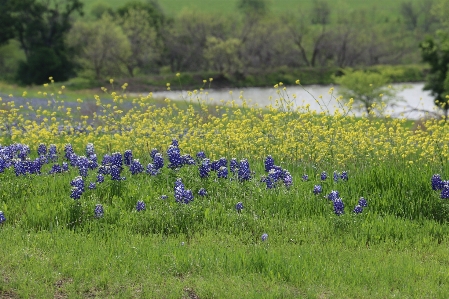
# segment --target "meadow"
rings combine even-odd
[[[0,122],[6,125],[0,129],[0,231],[3,241],[0,250],[0,297],[11,298],[400,298],[447,298],[449,294],[448,250],[449,216],[448,123],[443,119],[424,119],[411,126],[407,119],[394,119],[382,112],[383,107],[373,107],[372,115],[354,117],[351,103],[339,98],[340,108],[332,114],[294,106],[295,97],[282,82],[275,85],[278,96],[269,107],[250,106],[243,95],[232,95],[220,105],[209,105],[207,94],[208,79],[202,89],[185,92],[183,103],[153,98],[152,94],[130,97],[125,84],[119,86],[112,81],[91,99],[66,100],[64,87],[50,83],[26,94],[22,91],[3,97],[0,103]],[[43,97],[48,103],[36,105],[26,100],[32,97]]]

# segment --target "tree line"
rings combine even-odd
[[[21,50],[22,57],[15,68],[7,68],[8,52],[0,48],[0,70],[14,72],[14,80],[23,84],[43,84],[51,76],[62,82],[77,75],[94,80],[103,80],[112,77],[132,77],[163,73],[214,71],[226,77],[238,78],[283,67],[299,69],[304,68],[342,68],[392,64],[418,63],[424,60],[432,65],[431,76],[439,79],[437,86],[430,84],[428,88],[437,92],[439,101],[445,101],[445,92],[449,90],[447,69],[441,67],[449,56],[447,46],[447,23],[445,15],[449,9],[445,0],[428,0],[402,2],[395,17],[386,17],[372,9],[361,9],[348,12],[333,7],[330,1],[316,0],[310,9],[301,9],[280,15],[271,14],[266,0],[240,0],[236,8],[236,13],[231,15],[210,14],[195,10],[184,10],[172,18],[167,16],[155,0],[131,1],[116,9],[112,9],[106,4],[98,4],[85,13],[82,0],[0,0],[1,19],[0,45],[16,44]]]

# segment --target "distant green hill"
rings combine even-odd
[[[230,14],[235,13],[238,0],[158,0],[166,15],[175,16],[184,9],[197,9],[205,12]],[[394,17],[399,16],[400,4],[406,1],[394,0],[396,1],[386,0],[338,0],[329,2],[334,9],[334,13],[345,14],[357,9],[364,8],[378,17]],[[271,13],[280,14],[290,12],[297,12],[302,8],[306,11],[313,6],[313,0],[268,0]],[[84,0],[85,4],[85,11],[88,15],[93,6],[97,3],[103,3],[115,8],[120,6],[127,2],[123,0]],[[423,0],[407,0],[407,2],[419,3]]]

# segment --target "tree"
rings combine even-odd
[[[39,61],[46,58],[42,57],[47,54],[56,59],[55,62],[47,66],[46,70],[51,73],[56,80],[67,80],[73,73],[73,65],[70,58],[70,51],[65,42],[65,38],[72,25],[72,14],[77,13],[82,14],[82,9],[83,3],[79,0],[49,0],[45,1],[31,0],[11,1],[10,11],[14,24],[14,34],[25,53],[26,59],[19,68],[17,79],[23,83],[28,84],[34,83],[39,84],[46,82],[48,77],[44,79],[41,75],[42,71],[42,63]]]
[[[131,49],[129,41],[120,26],[115,23],[110,15],[104,14],[100,20],[94,22],[88,23],[81,21],[75,23],[68,37],[68,44],[75,49],[75,61],[84,72],[82,75],[97,79],[110,78],[110,76],[121,75],[125,72],[123,62],[128,60],[131,55]]]
[[[267,4],[265,0],[239,0],[237,7],[243,14],[249,17],[253,17],[257,18],[265,16],[268,12],[268,8]]]
[[[416,10],[413,5],[413,4],[410,0],[409,2],[405,2],[401,3],[401,13],[409,29],[412,30],[416,29],[418,25],[418,21],[420,13],[420,11]]]
[[[2,13],[0,20],[0,45],[7,43],[9,39],[11,39],[15,36],[14,27],[15,21],[13,15],[13,4],[12,0],[0,0],[0,10]]]
[[[318,24],[323,26],[328,24],[330,23],[330,19],[331,9],[329,3],[326,1],[319,0],[315,0],[313,4],[312,13],[312,24]]]
[[[355,108],[365,110],[368,116],[372,115],[376,109],[373,105],[384,103],[393,103],[396,92],[393,88],[386,86],[391,81],[387,75],[373,72],[355,71],[347,70],[343,76],[334,78],[335,82],[340,85],[340,92],[346,101],[352,98],[355,104]]]
[[[214,37],[208,37],[206,43],[206,48],[204,54],[205,58],[213,69],[220,72],[224,74],[233,74],[241,70],[242,66],[238,51],[241,46],[241,40],[234,38],[230,38],[226,40],[222,40]]]
[[[423,61],[430,65],[429,73],[426,79],[426,83],[423,90],[430,90],[436,106],[442,109],[447,120],[449,109],[449,34],[440,30],[434,38],[430,37],[420,44],[420,47]]]

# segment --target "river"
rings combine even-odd
[[[269,88],[265,87],[253,87],[249,88],[237,88],[220,90],[218,89],[210,89],[204,90],[202,94],[189,98],[186,91],[170,91],[154,92],[152,96],[167,98],[174,100],[187,100],[192,99],[196,101],[198,96],[202,99],[206,99],[212,103],[220,103],[221,99],[225,102],[234,100],[238,104],[242,104],[242,99],[238,98],[242,95],[250,105],[255,104],[262,107],[272,104],[274,105],[275,101],[279,96],[274,87]],[[403,83],[401,84],[392,84],[392,87],[400,90],[397,94],[396,103],[392,105],[388,105],[385,111],[393,117],[403,117],[411,119],[418,119],[426,115],[424,111],[435,112],[435,108],[434,101],[429,91],[423,91],[424,83]],[[335,99],[338,95],[338,86],[334,87],[333,94],[329,94],[331,85],[309,85],[304,87],[298,86],[287,86],[286,94],[288,94],[290,99],[294,101],[294,106],[304,106],[309,104],[311,110],[321,111],[326,110],[333,112],[338,105]],[[361,115],[361,111],[353,111],[357,115]],[[321,105],[318,104],[315,99],[319,100]],[[293,94],[297,96],[293,100]]]

